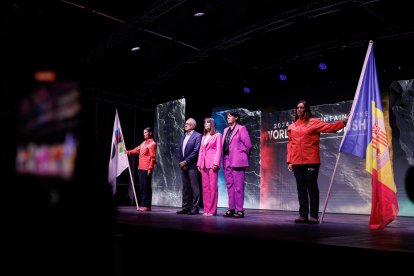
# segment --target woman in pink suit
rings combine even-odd
[[[223,216],[225,217],[244,218],[244,210],[243,206],[244,202],[245,175],[245,171],[249,164],[248,160],[250,156],[252,146],[248,131],[246,127],[238,124],[240,117],[237,111],[233,110],[227,114],[227,120],[229,127],[225,128],[223,136],[223,163],[224,173],[228,194],[229,208]]]
[[[204,207],[204,216],[212,216],[217,215],[218,191],[218,173],[220,165],[222,150],[222,136],[216,129],[214,119],[210,118],[206,118],[204,121],[204,132],[201,143],[197,165],[197,167],[201,174],[202,178],[202,192]]]

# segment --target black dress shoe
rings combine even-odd
[[[233,216],[235,212],[235,210],[234,209],[230,209],[226,211],[223,215],[223,216],[228,218],[229,217],[233,217]]]
[[[190,215],[195,215],[199,214],[199,210],[198,209],[194,209],[192,210],[186,214]]]
[[[308,221],[309,221],[307,217],[299,216],[298,218],[293,221],[296,223],[308,223]]]
[[[244,211],[236,211],[233,215],[234,218],[244,218]]]
[[[319,222],[318,218],[312,217],[308,220],[308,224],[319,224]]]
[[[175,212],[178,214],[188,214],[190,211],[190,209],[182,209],[182,210]]]

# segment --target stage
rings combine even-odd
[[[176,215],[177,208],[154,206],[151,212],[138,212],[135,207],[117,207],[117,223],[123,256],[123,267],[126,274],[136,268],[130,263],[138,259],[145,261],[149,256],[153,257],[169,255],[163,262],[188,260],[197,262],[206,260],[222,262],[226,266],[227,262],[240,262],[243,266],[260,262],[261,268],[291,262],[301,264],[293,269],[306,271],[310,265],[321,265],[325,262],[338,264],[351,261],[366,268],[381,269],[385,262],[402,267],[411,265],[405,260],[414,258],[414,217],[400,217],[382,230],[370,230],[368,227],[369,215],[325,214],[323,223],[318,225],[295,224],[294,220],[299,215],[295,212],[260,210],[246,210],[246,218],[223,218],[224,208],[219,208],[219,215],[211,217],[201,215]]]

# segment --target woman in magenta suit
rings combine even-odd
[[[244,210],[243,206],[244,202],[245,174],[245,170],[249,165],[248,161],[252,146],[248,131],[246,127],[238,124],[240,117],[238,112],[234,110],[227,114],[227,120],[229,127],[225,128],[223,136],[223,162],[224,174],[226,182],[226,185],[228,192],[229,207],[224,216],[225,217],[244,218]]]
[[[204,132],[201,143],[197,165],[197,167],[201,174],[202,178],[202,192],[204,207],[204,216],[212,216],[217,215],[218,191],[218,173],[220,166],[222,151],[222,136],[216,129],[214,119],[210,118],[206,118],[204,121]]]

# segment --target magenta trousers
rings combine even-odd
[[[246,167],[230,167],[229,159],[228,156],[224,156],[223,164],[224,166],[224,174],[226,182],[226,186],[228,191],[228,195],[229,209],[239,211],[244,211],[243,207],[244,203],[245,171]]]
[[[205,168],[201,170],[202,182],[202,190],[204,209],[204,213],[212,214],[213,215],[217,215],[218,193],[218,171],[214,172],[212,168]]]

